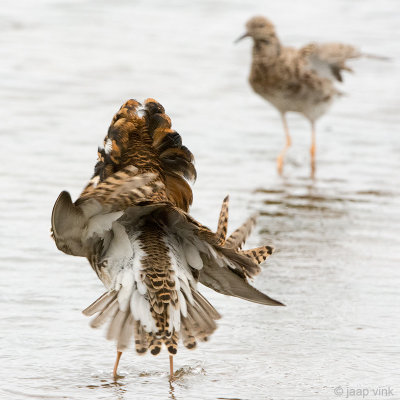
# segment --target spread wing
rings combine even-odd
[[[104,147],[98,149],[98,161],[95,166],[95,173],[76,202],[72,203],[71,198],[67,192],[62,192],[54,205],[51,221],[52,227],[52,235],[58,248],[68,254],[80,256],[93,257],[93,246],[98,247],[98,240],[105,240],[113,222],[122,216],[126,210],[141,203],[169,202],[187,211],[192,201],[192,191],[186,180],[194,180],[196,176],[192,154],[182,143],[180,135],[171,128],[171,121],[161,104],[152,99],[146,99],[140,113],[141,103],[131,99],[124,103],[113,118],[104,142]]]
[[[272,246],[263,246],[255,249],[245,250],[239,250],[245,241],[254,222],[253,217],[248,220],[225,241],[218,230],[215,234],[208,228],[202,225],[184,212],[175,208],[169,207],[158,211],[157,219],[168,221],[169,231],[177,237],[182,246],[185,260],[192,269],[199,282],[222,294],[242,298],[254,302],[269,305],[281,305],[283,304],[260,292],[249,284],[247,278],[256,276],[261,271],[259,266],[273,251]],[[223,203],[219,226],[225,221],[227,225],[227,215],[228,211],[227,198]]]
[[[120,218],[126,209],[133,206],[152,201],[155,196],[159,197],[165,194],[164,185],[153,172],[140,174],[136,167],[130,166],[115,173],[98,185],[92,184],[91,189],[84,192],[74,204],[69,193],[65,191],[61,192],[54,205],[51,220],[51,227],[52,235],[58,249],[68,254],[78,256],[89,256],[94,240],[104,238],[105,233],[111,229],[112,223]]]
[[[352,70],[346,63],[348,60],[355,59],[362,57],[363,55],[356,47],[341,43],[327,43],[323,44],[311,43],[300,49],[300,54],[307,59],[309,68],[315,71],[319,76],[333,80],[335,79],[341,82],[343,81],[342,72],[345,71],[352,72]]]
[[[321,77],[342,82],[343,80],[342,71],[354,72],[346,63],[348,60],[357,59],[363,57],[385,61],[391,60],[388,57],[362,52],[357,48],[351,45],[336,42],[319,44],[317,43],[310,43],[298,50],[301,58],[305,59],[308,64],[308,68],[312,69]]]

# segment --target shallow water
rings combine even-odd
[[[394,394],[385,398],[400,398],[399,347],[400,226],[399,43],[400,4],[395,0],[352,2],[345,1],[309,2],[214,1],[192,2],[72,1],[24,1],[4,3],[0,14],[1,132],[2,154],[0,212],[0,357],[0,397],[7,399],[44,398],[89,399],[334,399],[342,386],[344,398],[348,389],[369,389],[368,398],[376,398],[371,390],[390,387]],[[51,208],[60,190],[67,189],[76,197],[91,173],[98,149],[113,114],[127,98],[137,98],[155,97],[164,105],[185,142],[195,155],[199,178],[194,187],[193,216],[211,227],[215,227],[221,200],[228,192],[231,196],[231,227],[237,226],[250,212],[260,211],[259,223],[248,246],[271,242],[278,248],[254,284],[288,306],[284,308],[267,308],[200,289],[224,316],[211,340],[192,352],[182,348],[175,362],[179,377],[171,386],[168,382],[168,356],[137,356],[132,350],[123,355],[120,366],[121,379],[116,382],[110,377],[115,354],[114,344],[105,340],[103,332],[91,329],[81,311],[104,291],[86,261],[59,253],[49,236]],[[394,57],[391,63],[363,59],[352,64],[357,73],[347,77],[342,89],[347,93],[318,124],[318,167],[316,180],[309,179],[308,154],[310,135],[306,121],[294,114],[289,120],[293,141],[283,178],[276,175],[275,159],[284,141],[278,113],[250,91],[246,80],[250,61],[250,42],[232,43],[243,32],[246,19],[256,13],[267,15],[277,24],[279,36],[287,44],[300,45],[313,40],[342,40],[358,45],[369,52]]]

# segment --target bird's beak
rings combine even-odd
[[[247,32],[241,36],[234,41],[235,44],[242,40],[243,39],[250,36]]]

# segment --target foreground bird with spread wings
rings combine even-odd
[[[134,335],[137,354],[144,354],[148,349],[154,355],[158,354],[164,344],[170,355],[170,374],[173,375],[173,355],[177,354],[178,339],[182,340],[184,346],[193,350],[198,340],[206,340],[216,328],[215,320],[220,318],[219,312],[197,291],[197,281],[220,293],[271,306],[282,305],[251,286],[247,281],[261,270],[259,266],[274,250],[268,245],[249,250],[240,250],[255,222],[254,216],[227,238],[228,198],[224,200],[216,233],[199,223],[187,213],[192,200],[192,191],[186,180],[193,180],[197,177],[192,154],[182,143],[180,135],[171,128],[171,122],[160,103],[148,98],[143,105],[134,100],[127,101],[114,117],[104,142],[104,147],[100,149],[94,175],[74,204],[68,192],[61,192],[54,206],[51,220],[52,235],[59,250],[71,255],[86,257],[108,291],[82,312],[87,316],[96,315],[90,325],[96,328],[108,321],[107,338],[117,341],[117,357],[114,368],[115,378],[120,357]]]

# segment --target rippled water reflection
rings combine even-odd
[[[0,310],[1,398],[133,399],[169,398],[174,399],[333,399],[333,388],[391,386],[399,398],[399,247],[400,208],[399,63],[399,5],[395,0],[352,2],[345,1],[271,2],[208,1],[200,2],[62,1],[24,1],[4,3],[0,17],[1,131],[2,154],[0,212]],[[121,379],[114,383],[111,376],[115,347],[98,331],[92,330],[80,312],[104,290],[86,262],[59,253],[49,238],[49,218],[54,199],[63,188],[77,195],[91,173],[97,148],[117,107],[130,96],[141,99],[151,96],[161,100],[172,118],[173,123],[195,155],[199,178],[195,185],[194,217],[214,228],[220,203],[228,192],[231,196],[231,228],[237,226],[250,212],[260,212],[259,224],[248,246],[271,241],[278,249],[254,284],[288,305],[284,308],[267,308],[223,297],[204,288],[203,292],[223,316],[216,334],[193,353],[182,349],[175,361],[179,377],[171,386],[168,382],[168,355],[137,357],[132,349],[121,358]],[[312,40],[343,40],[359,45],[369,52],[392,56],[390,64],[365,59],[354,63],[355,75],[347,77],[343,90],[348,93],[318,125],[317,179],[309,179],[308,163],[309,127],[303,119],[292,115],[289,122],[293,138],[284,177],[276,176],[275,159],[284,141],[278,113],[251,92],[246,82],[250,59],[250,43],[231,44],[242,32],[245,19],[260,12],[275,20],[281,39],[296,46]]]

